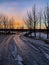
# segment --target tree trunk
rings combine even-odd
[[[34,22],[34,35],[36,38],[36,22]]]
[[[48,28],[47,30],[47,40],[48,38]]]

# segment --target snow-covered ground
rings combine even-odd
[[[39,39],[37,40],[37,39],[31,39],[31,38],[27,38],[23,36],[22,34],[19,35],[19,34],[16,34],[12,36],[12,35],[11,36],[5,36],[5,38],[4,37],[3,38],[1,38],[1,36],[0,36],[0,39],[2,39],[3,40],[2,43],[0,44],[0,63],[1,63],[1,60],[3,64],[5,63],[5,65],[23,65],[23,60],[26,65],[49,65],[49,45],[47,44],[43,41],[42,40],[39,40]],[[46,37],[47,35],[43,33],[41,33],[41,36],[42,38],[46,39]],[[36,33],[36,36],[39,37],[39,33]],[[34,36],[34,33],[32,33],[32,36]],[[18,53],[18,51],[21,51]],[[19,53],[21,53],[19,54]],[[22,57],[21,57],[22,56]],[[23,59],[22,58],[23,58]],[[38,58],[38,59],[37,59]],[[24,60],[25,59],[25,60]],[[3,61],[2,61],[3,60]],[[1,65],[1,64],[0,65]]]
[[[7,35],[0,35],[0,45],[1,43],[4,39],[6,36]]]
[[[36,37],[39,38],[40,37],[44,39],[47,39],[47,34],[42,32],[40,33],[40,32],[36,32]],[[32,33],[31,35],[28,36],[34,36],[34,33]],[[26,34],[26,32],[23,32],[23,35],[25,35]],[[28,32],[27,32],[28,33]]]
[[[23,59],[21,57],[18,53],[18,49],[16,45],[14,40],[12,39],[9,44],[9,53],[10,51],[9,55],[12,55],[10,57],[9,56],[10,60],[12,60],[12,59],[17,62],[17,65],[24,65],[22,63]],[[13,57],[11,58],[10,58],[11,57],[12,56]]]
[[[40,38],[47,39],[47,35],[48,34],[44,33],[41,32],[41,36],[40,34],[39,32],[36,32],[36,37],[39,38],[39,36],[40,36],[42,37]],[[30,34],[33,36],[34,36],[34,33]]]
[[[15,40],[18,47],[22,53],[21,53],[23,56],[25,60],[26,65],[49,65],[49,45],[44,42],[45,41],[33,39],[23,36],[18,36],[17,34],[14,38],[14,40]]]
[[[18,50],[14,40],[13,41],[13,36],[12,35],[10,36],[7,35],[6,37],[5,35],[1,37],[0,35],[0,38],[2,41],[0,45],[0,65],[24,65],[22,63],[23,59],[21,57],[18,53]]]

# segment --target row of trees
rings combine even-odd
[[[0,16],[0,29],[14,29],[14,24],[13,26],[14,20],[13,16],[10,20],[7,16],[1,15]]]
[[[36,38],[36,30],[39,23],[39,28],[41,31],[41,26],[43,26],[42,23],[43,20],[43,25],[44,23],[46,30],[47,28],[47,39],[49,36],[49,7],[47,3],[47,7],[43,10],[45,11],[38,11],[37,13],[36,6],[35,4],[33,8],[32,7],[32,12],[27,12],[27,16],[24,20],[26,25],[27,25],[28,29],[31,29],[29,30],[34,29],[34,35]],[[30,33],[31,35],[31,32]],[[41,33],[40,34],[41,36]]]

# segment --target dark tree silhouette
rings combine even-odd
[[[8,17],[4,16],[2,16],[2,20],[4,28],[5,29],[9,28],[8,27],[8,23],[7,25],[8,21]]]
[[[14,23],[13,25],[14,20],[13,16],[9,21],[9,27],[10,29],[14,29]]]
[[[2,15],[0,15],[0,29],[2,29]]]
[[[49,7],[47,3],[46,11],[44,11],[44,17],[45,21],[44,21],[46,29],[47,29],[47,40],[49,37]]]
[[[33,16],[34,28],[34,35],[36,38],[36,24],[37,20],[36,11],[36,5],[34,3],[34,6],[32,10]]]
[[[24,19],[25,23],[30,31],[30,35],[31,33],[31,29],[33,29],[33,19],[31,13],[32,12],[27,12],[27,16],[25,20]]]
[[[34,5],[33,9],[32,7],[32,12],[27,12],[27,16],[25,20],[26,26],[27,24],[28,29],[30,29],[30,35],[32,33],[31,30],[32,29],[34,29],[34,35],[36,38],[36,25],[37,19],[36,10],[36,6]]]
[[[42,23],[41,25],[42,21],[41,23],[42,19],[42,12],[40,10],[39,15],[39,31],[40,29],[39,36],[40,39],[41,35],[41,29]]]

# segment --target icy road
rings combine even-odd
[[[19,53],[22,57],[24,61],[24,64],[29,65],[49,65],[49,45],[47,45],[44,41],[31,39],[27,38],[23,36],[15,35],[14,39],[18,48],[19,52]]]
[[[5,65],[49,65],[49,45],[47,44],[44,41],[41,41],[41,40],[34,40],[34,39],[30,39],[23,36],[22,35],[17,35],[16,33],[15,35],[9,35],[9,36],[6,36],[2,38],[2,40],[0,41],[0,52],[3,52],[2,54],[0,54],[0,60],[2,59],[2,57],[5,58],[5,57],[8,57],[6,56],[7,55],[9,56],[8,58],[9,59],[9,57],[11,57],[10,59],[12,59],[12,57],[10,55],[12,53],[13,54],[13,58],[15,58],[15,64],[14,64],[14,61],[12,62],[13,64],[5,64]],[[22,59],[21,60],[23,59],[23,62],[22,62],[23,64],[20,64],[20,61],[19,64],[16,64],[17,63],[16,60],[18,60],[19,61],[20,60],[20,57],[19,60],[18,60],[18,58],[17,58],[17,53],[21,56]],[[4,65],[4,63],[7,63],[4,61],[4,63],[3,64],[1,64],[1,61],[0,61],[0,65]],[[9,52],[9,49],[11,52]],[[4,53],[5,51],[6,53]],[[16,49],[17,46],[17,49]],[[15,50],[14,50],[15,47]],[[7,61],[7,58],[6,58]],[[1,37],[0,37],[1,38]],[[12,43],[12,44],[11,44]],[[17,51],[17,52],[16,51]],[[4,53],[4,54],[3,54]],[[2,56],[1,56],[2,55]]]

